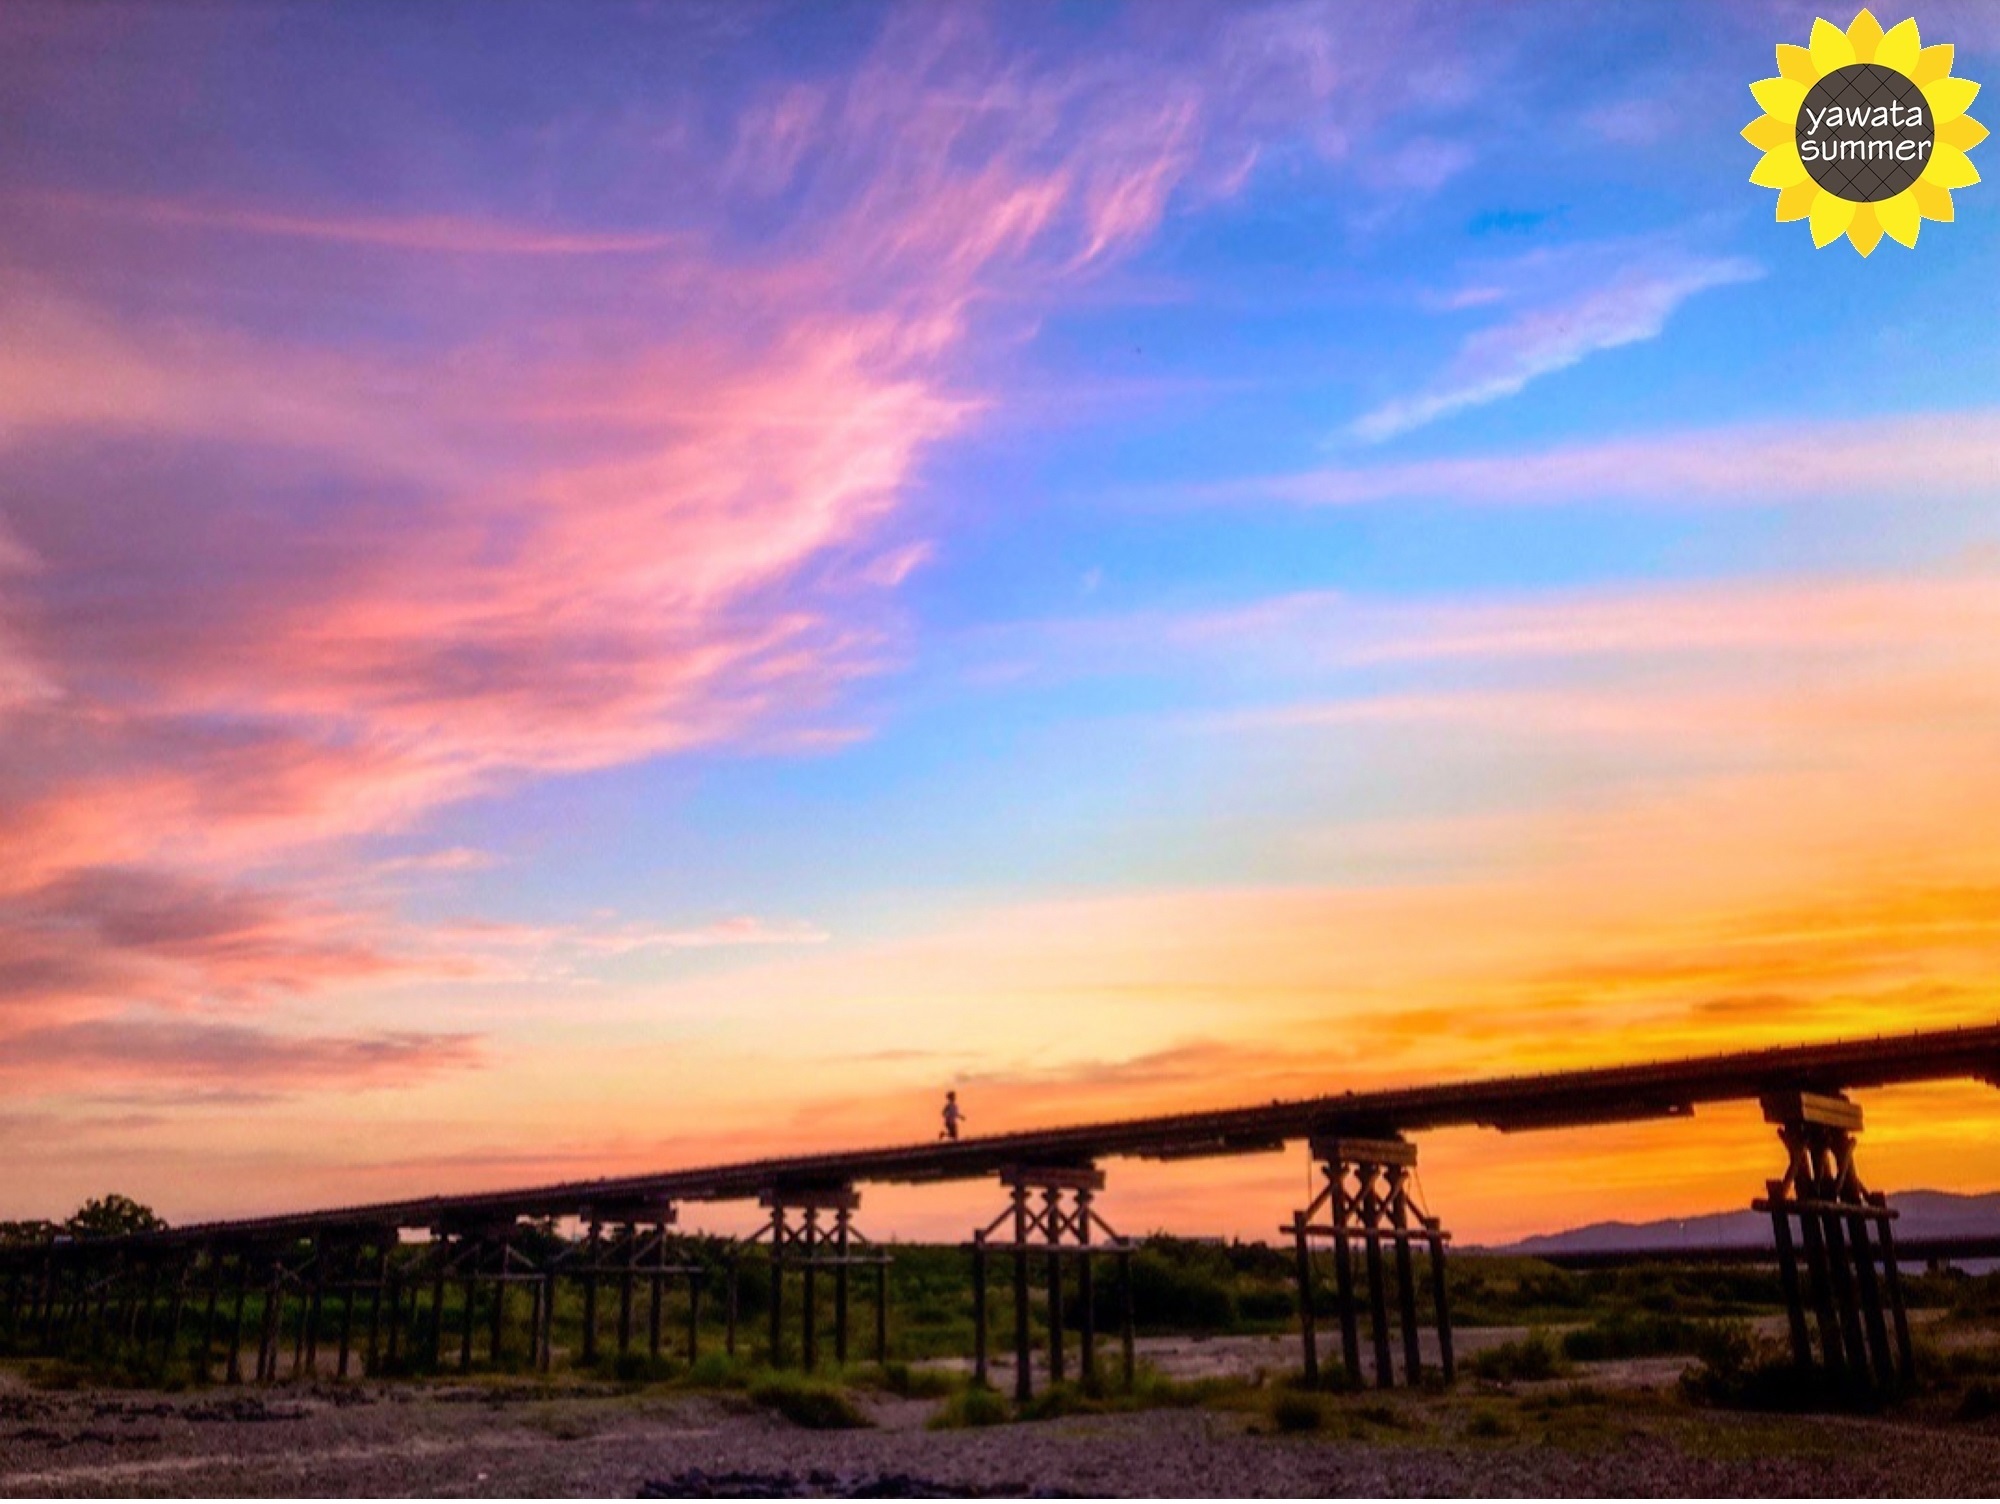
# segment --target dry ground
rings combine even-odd
[[[1676,1360],[1581,1370],[1575,1379],[1502,1391],[1468,1382],[1452,1395],[1361,1395],[1329,1401],[1325,1427],[1307,1435],[1278,1434],[1263,1396],[1251,1391],[1220,1407],[1164,1409],[945,1431],[925,1427],[940,1402],[863,1394],[870,1430],[805,1431],[738,1396],[550,1387],[508,1382],[217,1389],[180,1395],[34,1390],[0,1370],[0,1493],[12,1495],[642,1495],[650,1486],[671,1491],[854,1495],[948,1493],[1201,1495],[1426,1494],[1991,1494],[2000,1484],[2000,1426],[1927,1421],[1739,1416],[1688,1408],[1671,1385]],[[1161,1343],[1149,1356],[1167,1369],[1248,1372],[1283,1355],[1277,1345]]]

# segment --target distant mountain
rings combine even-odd
[[[1666,1252],[1682,1249],[1727,1246],[1770,1246],[1770,1219],[1762,1214],[1746,1209],[1687,1218],[1637,1223],[1613,1221],[1595,1223],[1561,1232],[1531,1236],[1493,1251],[1516,1254],[1587,1253],[1604,1250],[1655,1249]],[[1890,1195],[1889,1204],[1900,1212],[1895,1231],[1899,1240],[1963,1236],[2000,1235],[2000,1192],[1970,1195],[1915,1189]]]

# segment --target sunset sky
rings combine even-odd
[[[973,1130],[2000,1019],[2000,185],[1958,192],[1957,219],[1863,258],[1775,222],[1742,129],[1778,42],[1804,42],[1813,7],[1052,4],[29,4],[0,7],[0,1217],[56,1214],[115,1189],[182,1219],[930,1137],[944,1088],[958,1088]],[[1463,1238],[1744,1206],[1779,1161],[1770,1133],[1750,1107],[1590,1135],[1446,1133],[1423,1140],[1426,1196]],[[1868,1094],[1863,1174],[1886,1187],[2000,1188],[2000,1093],[1967,1084]],[[1269,1234],[1300,1199],[1305,1151],[1215,1165],[1113,1166],[1103,1210],[1124,1229]],[[866,1194],[871,1232],[961,1236],[993,1197],[966,1186]],[[1916,19],[1972,79],[2000,78],[2000,7],[1932,3]]]

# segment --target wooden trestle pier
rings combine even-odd
[[[785,1319],[797,1287],[798,1363],[819,1365],[822,1281],[832,1284],[832,1359],[849,1360],[853,1274],[869,1274],[874,1360],[889,1356],[888,1250],[861,1235],[861,1185],[997,1179],[1008,1201],[967,1243],[975,1295],[975,1373],[988,1378],[988,1285],[997,1260],[1012,1274],[1015,1393],[1030,1396],[1035,1266],[1041,1266],[1049,1377],[1066,1379],[1068,1310],[1078,1312],[1078,1378],[1097,1384],[1097,1263],[1110,1258],[1118,1278],[1123,1378],[1132,1378],[1131,1242],[1115,1232],[1098,1207],[1108,1182],[1100,1161],[1118,1158],[1169,1160],[1277,1151],[1302,1139],[1310,1145],[1323,1188],[1280,1229],[1295,1246],[1304,1370],[1316,1378],[1327,1368],[1317,1338],[1322,1250],[1330,1251],[1343,1380],[1394,1384],[1398,1344],[1405,1383],[1423,1378],[1418,1289],[1427,1282],[1441,1379],[1454,1376],[1443,1223],[1413,1196],[1417,1132],[1461,1125],[1516,1131],[1689,1116],[1704,1103],[1760,1100],[1785,1149],[1784,1168],[1754,1205],[1769,1213],[1795,1357],[1858,1390],[1890,1387],[1910,1371],[1909,1333],[1898,1281],[1892,1210],[1861,1183],[1854,1151],[1863,1118],[1848,1092],[1913,1082],[1969,1078],[2000,1085],[2000,1024],[1632,1065],[1364,1092],[949,1141],[786,1157],[622,1177],[214,1222],[127,1236],[0,1244],[0,1344],[17,1351],[186,1354],[198,1376],[232,1382],[495,1363],[551,1367],[558,1292],[569,1288],[583,1309],[576,1362],[601,1362],[608,1334],[620,1361],[645,1358],[699,1358],[704,1292],[722,1284],[726,1349],[737,1350],[742,1260],[765,1265],[768,1360],[791,1362]],[[682,1232],[679,1212],[689,1204],[753,1200],[768,1213],[758,1232],[737,1241]],[[1073,1272],[1078,1301],[1065,1302],[1066,1271]],[[1390,1292],[1401,1341],[1391,1341]]]

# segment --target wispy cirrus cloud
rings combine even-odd
[[[226,161],[138,191],[117,174],[17,174],[0,243],[0,440],[11,474],[0,512],[0,939],[10,957],[0,987],[12,1039],[108,1020],[126,1000],[280,1013],[316,992],[519,972],[523,952],[582,966],[627,953],[816,943],[816,926],[748,918],[413,932],[394,909],[427,868],[367,861],[404,885],[390,896],[336,879],[359,843],[409,832],[447,805],[547,778],[713,747],[815,749],[868,733],[839,708],[849,687],[907,653],[896,595],[934,546],[906,514],[929,455],[981,415],[975,360],[983,308],[998,290],[1046,298],[1131,254],[1175,209],[1237,193],[1265,147],[1339,164],[1387,118],[1436,100],[1446,59],[1419,78],[1387,64],[1407,44],[1407,22],[1306,5],[1204,19],[1198,37],[1126,35],[1085,55],[1046,56],[974,12],[896,11],[845,73],[746,82],[700,118],[580,117],[564,124],[570,149],[625,186],[604,218],[481,181],[343,198],[344,173],[286,172],[296,196],[237,181]],[[104,63],[119,80],[82,109],[93,139],[128,140],[183,129],[182,105],[137,49]],[[405,152],[410,101],[384,98],[337,141],[290,140],[301,159]],[[24,72],[28,110],[68,108],[73,81],[41,67]],[[105,1054],[97,1034],[68,1034],[78,1070]],[[447,178],[456,121],[427,120]],[[28,50],[63,46],[63,21],[48,20]],[[102,32],[86,17],[69,40],[83,53]],[[217,46],[256,47],[219,26]]]
[[[1820,499],[1920,495],[1966,497],[1992,493],[1992,456],[2000,444],[2000,411],[1969,409],[1837,421],[1810,419],[1678,430],[1436,460],[1334,465],[1295,474],[1201,488],[1200,494],[1219,499],[1261,497],[1334,507],[1399,500],[1439,500],[1478,505],[1531,506],[1633,501],[1666,506],[1786,505]]]
[[[1760,266],[1744,258],[1675,255],[1623,268],[1588,286],[1539,303],[1468,336],[1443,373],[1422,390],[1377,406],[1350,424],[1350,435],[1365,442],[1381,442],[1458,412],[1519,394],[1533,381],[1577,365],[1594,354],[1660,337],[1671,315],[1687,300],[1708,289],[1754,280],[1763,274]]]
[[[172,1082],[195,1087],[253,1082],[289,1093],[402,1086],[417,1078],[467,1067],[479,1058],[479,1042],[470,1035],[409,1030],[347,1035],[289,1034],[252,1026],[127,1012],[109,1017],[27,1030],[8,1037],[0,1070],[44,1093],[72,1086],[77,1079],[97,1084]]]
[[[560,257],[653,254],[691,247],[692,237],[684,232],[618,232],[554,226],[545,229],[509,221],[438,215],[345,215],[283,211],[218,201],[115,196],[59,192],[15,197],[16,212],[64,214],[125,225],[295,239],[386,250],[480,256]]]

